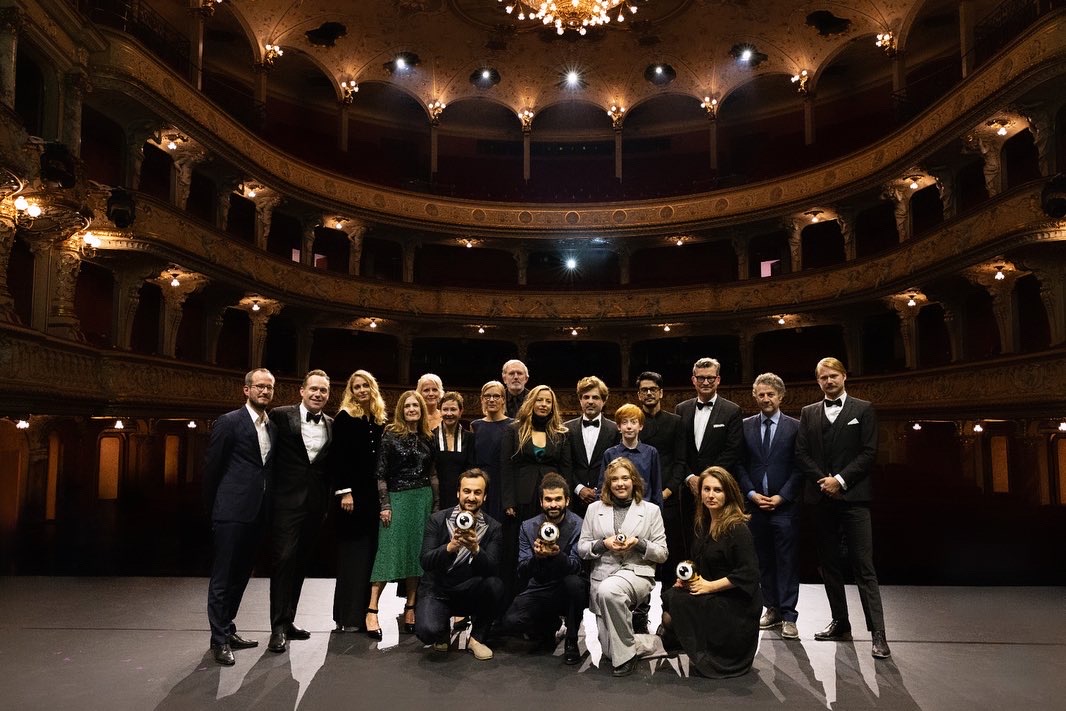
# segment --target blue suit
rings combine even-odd
[[[737,480],[742,492],[749,501],[748,509],[751,514],[750,526],[760,564],[762,589],[766,608],[776,608],[782,620],[796,622],[799,581],[797,556],[799,534],[798,505],[803,489],[803,479],[795,457],[795,445],[799,430],[799,421],[780,412],[769,451],[763,449],[764,426],[762,413],[743,419],[742,428],[745,447],[737,471]],[[750,499],[754,493],[770,496],[780,495],[784,501],[773,511],[763,511]]]
[[[214,543],[214,556],[208,594],[208,612],[212,645],[221,646],[236,632],[234,621],[252,571],[262,518],[261,514],[268,495],[273,448],[264,463],[260,448],[258,435],[247,405],[218,417],[212,429],[205,459],[204,494],[211,514]],[[267,432],[273,446],[277,429],[267,420]]]

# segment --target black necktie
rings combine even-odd
[[[842,400],[838,399],[832,400],[826,399],[822,402],[826,408],[833,406],[842,407]]]
[[[322,417],[322,413],[315,414],[307,411],[306,418],[307,423],[312,421],[316,424],[320,423]]]
[[[764,453],[768,453],[771,445],[771,434],[772,420],[769,418],[764,418],[764,433],[762,443]]]
[[[582,427],[595,427],[599,428],[600,424],[599,420],[590,420],[582,419]]]
[[[711,407],[714,401],[703,402],[697,399],[695,403],[697,410],[701,410],[705,407]]]

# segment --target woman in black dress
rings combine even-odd
[[[333,610],[336,632],[355,632],[362,627],[369,597],[370,573],[376,550],[378,525],[378,496],[375,472],[378,448],[386,419],[385,404],[374,376],[365,370],[357,370],[348,379],[339,411],[334,420],[327,466],[336,503],[331,511],[337,540],[337,574]]]
[[[472,422],[471,427],[474,434],[475,466],[489,473],[491,481],[482,510],[497,521],[504,522],[501,481],[501,459],[500,455],[503,436],[514,421],[505,414],[506,389],[502,382],[492,380],[483,385],[480,399],[483,418]]]
[[[458,503],[457,492],[460,475],[475,466],[475,449],[474,434],[463,429],[461,419],[463,411],[463,399],[460,393],[452,391],[444,394],[440,399],[441,424],[432,431],[433,455],[439,483],[440,507],[445,509],[455,507]]]
[[[678,581],[663,597],[663,624],[667,631],[674,634],[688,655],[693,666],[703,677],[724,678],[742,675],[750,670],[757,650],[762,602],[758,563],[739,487],[731,474],[721,467],[710,467],[699,476],[698,487],[700,500],[695,517],[694,562],[697,575],[688,582]]]

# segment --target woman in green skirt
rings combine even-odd
[[[377,607],[381,592],[387,582],[405,579],[407,592],[404,619],[404,632],[413,633],[415,600],[419,579],[423,572],[419,563],[425,522],[439,506],[438,481],[434,469],[426,403],[420,394],[412,390],[404,392],[397,402],[392,422],[385,429],[379,449],[377,476],[380,510],[380,525],[378,547],[371,576],[371,593],[366,619],[367,636],[380,640],[382,636]]]

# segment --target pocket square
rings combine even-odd
[[[722,428],[726,426],[725,424],[715,424],[714,423],[713,428]]]
[[[847,423],[847,425],[854,425],[859,424],[859,420],[857,418],[853,418],[852,420]]]

